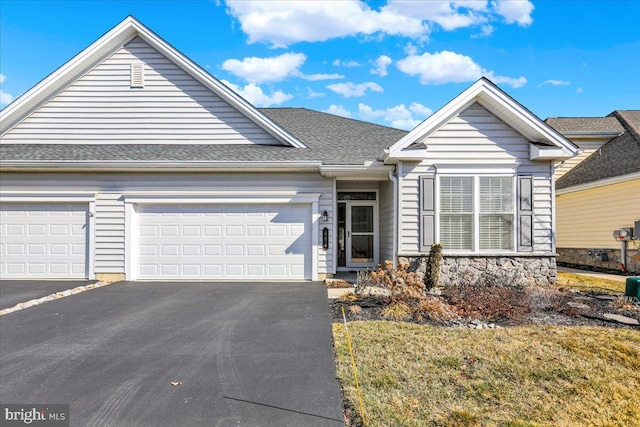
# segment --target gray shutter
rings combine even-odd
[[[421,176],[420,179],[420,225],[419,229],[420,237],[420,252],[429,252],[431,246],[435,241],[435,181],[433,177]]]
[[[519,227],[518,244],[518,252],[533,252],[533,177],[529,176],[518,176],[518,196],[518,223]]]

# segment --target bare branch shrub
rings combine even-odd
[[[456,307],[462,315],[490,320],[511,319],[520,318],[531,311],[530,290],[518,281],[514,276],[509,277],[489,270],[481,273],[475,278],[466,278],[472,275],[462,277],[458,283],[445,286],[443,295],[449,303]]]
[[[384,268],[381,264],[374,270],[369,273],[375,286],[385,289],[389,292],[388,301],[390,305],[400,302],[409,302],[421,299],[425,297],[424,291],[425,287],[424,283],[419,279],[417,273],[408,271],[409,264],[399,264],[397,268],[393,268],[393,263],[386,260]]]

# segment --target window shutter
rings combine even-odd
[[[435,243],[435,186],[433,177],[422,176],[420,179],[420,225],[419,229],[420,237],[420,252],[426,252],[430,251],[431,244]]]
[[[518,176],[518,222],[519,226],[518,245],[518,251],[523,252],[533,252],[533,177],[529,176]]]

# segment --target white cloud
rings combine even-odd
[[[371,69],[370,72],[377,75],[382,76],[387,76],[387,67],[392,63],[392,59],[388,56],[382,55],[376,59],[375,64],[375,68]]]
[[[264,93],[260,87],[253,83],[251,83],[243,87],[231,83],[225,80],[221,80],[222,83],[226,85],[256,107],[266,107],[281,104],[293,98],[293,95],[287,94],[281,91],[275,91],[268,95]]]
[[[271,43],[273,47],[283,47],[293,43],[303,41],[312,42],[323,41],[335,38],[360,34],[369,35],[380,32],[386,34],[418,37],[427,33],[428,29],[420,20],[389,11],[374,11],[364,2],[356,0],[345,0],[338,3],[327,1],[278,1],[245,0],[241,1],[227,1],[227,12],[239,20],[243,32],[249,36],[249,43],[262,42]]]
[[[557,80],[550,79],[552,80],[547,80],[537,85],[538,88],[544,86],[544,85],[561,86],[569,86],[571,82],[567,81]]]
[[[330,74],[326,74],[316,73],[318,74],[313,74],[307,75],[301,74],[297,75],[297,76],[306,80],[313,81],[330,80],[339,79],[343,79],[345,75],[335,74],[337,73]]]
[[[362,103],[358,104],[358,109],[360,117],[366,120],[373,120],[382,118],[386,122],[390,124],[394,127],[409,130],[421,123],[425,118],[432,114],[432,110],[419,103],[413,102],[408,108],[403,104],[385,109],[375,110],[371,107]]]
[[[309,88],[307,88],[307,93],[306,97],[309,98],[314,98],[325,97],[326,95],[325,93],[321,92],[314,91],[313,89]]]
[[[311,81],[341,79],[345,76],[336,73],[330,74],[325,74],[319,73],[307,75],[301,72],[300,68],[306,60],[307,56],[301,53],[286,53],[281,55],[267,58],[249,57],[242,60],[234,59],[227,59],[222,65],[223,69],[249,82],[258,84],[268,82],[280,81],[290,77],[296,77]]]
[[[395,62],[398,69],[407,74],[420,76],[420,83],[427,85],[435,85],[449,83],[473,82],[483,76],[486,76],[498,84],[508,84],[515,88],[523,86],[526,82],[526,78],[522,77],[514,78],[496,75],[493,71],[488,71],[475,62],[471,57],[449,51],[443,51],[434,53],[425,53],[421,55],[411,54],[405,58]]]
[[[344,117],[351,117],[351,113],[347,110],[341,105],[337,105],[333,104],[324,112]]]
[[[578,87],[576,90],[577,93],[581,93],[583,92],[583,88],[582,87]]]
[[[364,96],[367,90],[370,90],[374,92],[383,92],[383,88],[375,82],[369,82],[357,84],[350,82],[345,83],[339,83],[331,84],[327,86],[328,89],[345,97],[359,97]]]
[[[341,61],[340,59],[336,59],[333,63],[334,66],[351,67],[358,67],[362,66],[362,64],[354,60],[346,61]]]
[[[531,25],[533,21],[531,14],[534,9],[534,5],[528,0],[493,0],[493,6],[496,12],[504,18],[505,22],[509,24],[516,23],[520,26],[525,27]]]
[[[5,92],[4,91],[0,89],[0,106],[5,107],[3,106],[7,105],[13,101],[14,97],[14,96],[9,93]],[[6,80],[6,76],[2,74],[0,74],[0,84],[4,82]]]
[[[239,21],[242,31],[248,35],[249,43],[262,42],[270,43],[274,47],[283,47],[300,41],[315,42],[350,36],[395,35],[414,39],[425,40],[436,25],[448,32],[460,28],[480,26],[494,20],[501,15],[506,23],[516,23],[523,27],[532,24],[531,14],[534,5],[528,0],[479,0],[441,0],[419,1],[389,0],[380,8],[370,7],[369,2],[358,0],[343,0],[338,3],[324,0],[315,0],[301,1],[227,0],[227,12]]]
[[[495,28],[491,25],[482,25],[478,34],[473,34],[472,33],[471,38],[476,38],[487,37],[494,33]]]
[[[265,58],[251,57],[245,58],[241,61],[237,59],[227,59],[222,65],[223,69],[251,83],[259,83],[281,81],[293,74],[299,73],[299,68],[306,60],[306,55],[301,53],[286,53],[281,55],[272,57]]]

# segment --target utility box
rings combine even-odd
[[[625,296],[634,297],[640,299],[640,277],[628,277],[626,280]]]
[[[613,232],[613,236],[615,240],[620,241],[629,241],[632,239],[633,235],[633,229],[629,227],[630,228],[622,228]]]

